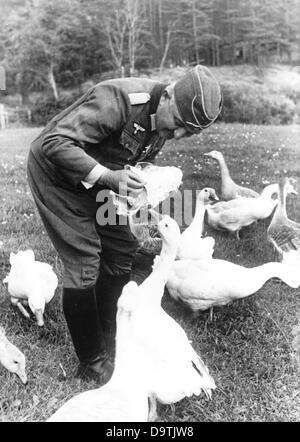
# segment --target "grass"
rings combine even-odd
[[[203,421],[207,422],[234,421],[300,421],[299,367],[294,358],[292,344],[292,330],[297,320],[296,315],[300,308],[300,289],[292,289],[273,280],[266,283],[260,291],[254,295],[221,308],[214,309],[213,322],[209,321],[209,313],[203,312],[196,318],[165,295],[163,301],[164,307],[183,327],[208,366],[218,387],[209,402],[204,396],[185,399],[176,405],[173,411],[170,406],[160,406],[161,420],[165,422]],[[40,129],[12,129],[0,132],[0,180],[1,196],[0,231],[0,280],[5,277],[9,269],[9,253],[32,247],[38,259],[46,261],[52,265],[59,277],[60,284],[55,297],[47,307],[44,328],[40,330],[33,319],[29,321],[22,317],[11,305],[4,285],[0,284],[0,323],[6,330],[7,335],[26,355],[29,384],[25,389],[15,377],[0,367],[0,421],[43,421],[62,404],[76,393],[96,387],[94,382],[84,382],[74,377],[77,363],[61,309],[61,265],[40,221],[26,181],[26,158],[30,142]],[[198,136],[176,142],[169,141],[158,157],[157,163],[161,165],[176,165],[182,167],[184,174],[183,189],[200,189],[206,186],[215,187],[219,192],[220,176],[217,164],[202,153],[216,148],[224,153],[234,180],[259,191],[270,182],[276,182],[281,174],[300,179],[299,126],[252,126],[216,124]],[[277,259],[272,247],[266,240],[266,230],[270,219],[241,231],[241,239],[237,242],[234,236],[208,230],[216,239],[216,256],[250,267]],[[288,213],[291,218],[300,221],[300,199],[292,197],[288,201]],[[141,269],[135,264],[135,278],[140,279],[150,268],[151,261],[143,260],[149,267]]]

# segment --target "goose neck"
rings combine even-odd
[[[227,180],[230,179],[231,181],[231,178],[230,173],[225,160],[223,156],[223,155],[219,157],[218,160],[220,168],[221,176],[222,180],[227,179]]]
[[[199,226],[202,227],[204,215],[206,210],[206,206],[203,201],[198,199],[196,203],[196,205],[194,217],[190,224],[189,228],[196,228],[198,233],[199,230]]]
[[[270,263],[266,263],[256,267],[248,269],[249,273],[248,283],[249,293],[254,293],[260,289],[265,283],[265,282],[274,277],[279,277],[281,272],[281,263],[271,262]]]
[[[286,202],[287,192],[285,186],[280,186],[279,189],[279,201],[278,206],[279,214],[282,216],[287,217],[286,208]]]
[[[166,278],[176,257],[178,245],[173,244],[171,245],[164,243],[163,243],[160,255],[156,265],[153,271],[155,273],[160,273],[162,274],[164,278]]]
[[[139,353],[135,343],[135,338],[133,335],[134,330],[131,323],[132,319],[127,313],[120,315],[118,313],[117,320],[116,347],[115,366],[112,378],[115,382],[120,382],[120,383],[124,389],[124,385],[128,385],[128,388],[132,388],[132,385],[140,385],[144,384],[144,376],[145,368],[142,363],[143,359]]]

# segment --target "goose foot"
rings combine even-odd
[[[23,316],[27,319],[31,318],[30,317],[29,313],[27,311],[24,307],[21,302],[17,302],[16,305],[19,310]]]

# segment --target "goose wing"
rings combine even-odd
[[[274,228],[270,230],[268,234],[269,238],[274,244],[278,248],[283,252],[296,251],[300,251],[300,230],[294,228],[294,227],[287,224],[283,224],[278,228]]]
[[[148,312],[143,318],[139,314],[139,321],[136,325],[136,338],[140,348],[140,352],[147,360],[149,388],[157,397],[162,403],[172,403],[194,394],[199,395],[203,389],[208,396],[210,396],[211,391],[215,386],[214,382],[202,360],[192,347],[182,327],[161,308],[156,311],[155,315]]]
[[[146,395],[142,407],[140,401],[135,401],[135,394],[133,388],[131,393],[127,387],[123,388],[119,385],[115,386],[111,381],[103,387],[81,393],[75,396],[67,402],[46,421],[51,422],[108,422],[147,421],[148,409],[147,399]]]
[[[255,198],[256,198],[260,196],[256,191],[252,190],[252,189],[237,185],[237,197]]]
[[[153,223],[134,223],[132,220],[130,223],[130,228],[132,233],[139,243],[138,250],[151,255],[156,255],[160,253],[162,245],[162,241],[157,228],[157,224]]]

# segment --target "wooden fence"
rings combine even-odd
[[[29,108],[17,107],[12,108],[0,103],[0,130],[6,129],[6,128],[26,125],[31,123],[31,111]]]

